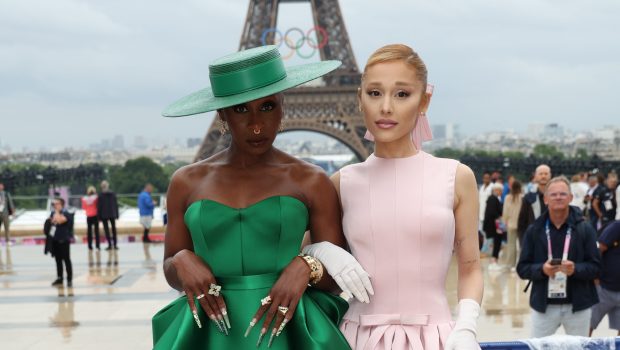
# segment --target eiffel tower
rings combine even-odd
[[[337,59],[343,62],[340,68],[323,78],[324,84],[320,86],[301,86],[284,92],[285,100],[284,131],[313,131],[335,138],[348,147],[360,161],[366,159],[373,149],[372,144],[363,138],[366,130],[361,113],[359,112],[356,94],[360,83],[361,77],[351,46],[338,1],[334,0],[250,0],[246,21],[241,38],[239,51],[263,45],[263,41],[273,45],[276,34],[268,29],[276,28],[279,3],[296,2],[310,2],[315,27],[324,28],[327,33],[327,43],[322,47],[318,44],[321,60]],[[228,146],[230,142],[230,134],[221,135],[216,117],[207,132],[194,161],[205,159]]]

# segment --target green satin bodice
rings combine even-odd
[[[211,266],[215,276],[243,276],[279,272],[299,253],[301,242],[308,225],[308,212],[304,203],[293,197],[285,196],[274,196],[262,200],[245,208],[234,208],[212,200],[203,200],[192,203],[188,208],[185,215],[185,222],[191,234],[195,253]]]
[[[212,200],[206,199],[194,202],[187,208],[184,219],[192,238],[195,253],[209,265],[222,288],[221,292],[225,300],[232,326],[229,337],[221,334],[200,308],[199,313],[204,328],[200,329],[195,324],[185,296],[181,297],[159,311],[152,319],[154,349],[255,349],[263,319],[255,327],[246,339],[243,335],[250,321],[260,305],[260,300],[267,295],[281,272],[299,252],[301,243],[309,222],[309,213],[304,203],[292,196],[272,196],[244,208],[234,208]],[[349,306],[343,299],[313,288],[308,288],[300,300],[295,313],[283,332],[273,343],[271,349],[279,350],[298,349],[302,350],[349,349],[348,343],[337,327]],[[260,347],[267,349],[267,339]]]

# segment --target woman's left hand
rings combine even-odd
[[[287,322],[291,320],[298,304],[309,283],[310,275],[310,268],[301,258],[295,257],[284,270],[264,300],[260,300],[262,304],[251,321],[245,336],[247,336],[254,325],[265,316],[258,341],[257,346],[261,343],[275,318],[271,333],[268,346],[270,346],[274,338],[280,334]]]

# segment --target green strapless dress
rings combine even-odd
[[[208,263],[222,288],[221,292],[227,305],[231,326],[228,337],[221,333],[200,307],[198,311],[203,326],[200,330],[195,323],[185,296],[179,298],[158,312],[152,319],[154,349],[255,349],[262,324],[262,319],[245,339],[244,334],[250,321],[260,305],[260,300],[266,296],[282,271],[298,253],[304,233],[308,225],[308,212],[306,206],[294,197],[284,196],[273,196],[242,209],[233,208],[211,200],[203,200],[192,203],[188,208],[184,218],[193,240],[194,252]],[[309,287],[302,297],[293,317],[279,337],[275,338],[271,348],[280,350],[289,349],[312,350],[335,349],[351,349],[346,340],[337,327],[348,308],[347,302],[337,296]],[[266,350],[271,328],[260,346]]]

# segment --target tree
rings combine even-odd
[[[564,159],[564,154],[555,147],[556,146],[545,144],[537,144],[534,148],[532,153],[535,157],[545,159],[556,158],[560,159]]]
[[[447,158],[458,160],[463,156],[464,152],[460,150],[447,147],[446,148],[442,148],[435,151],[434,154],[436,157]]]
[[[578,148],[574,157],[576,159],[584,160],[589,158],[589,156],[587,152],[588,151],[582,148]]]
[[[149,158],[145,157],[141,157],[127,161],[123,167],[112,168],[109,170],[110,174],[110,180],[112,188],[118,193],[139,193],[147,183],[151,183],[154,187],[154,192],[163,192],[167,190],[169,180],[165,174],[163,168]]]

